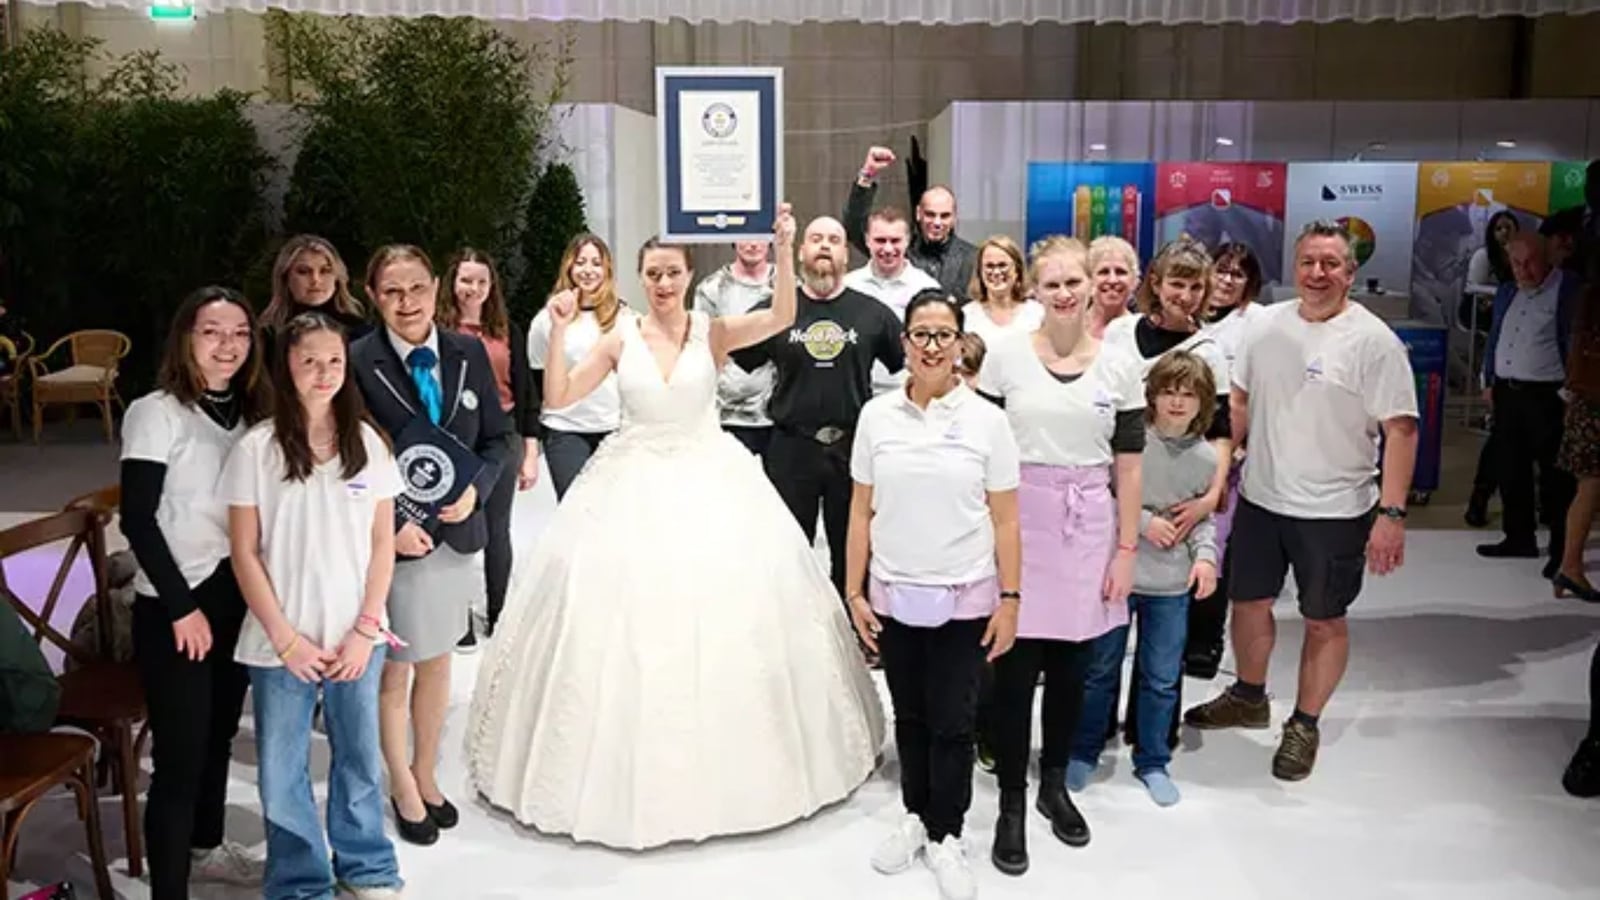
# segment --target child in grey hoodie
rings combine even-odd
[[[1213,518],[1208,515],[1185,534],[1178,534],[1171,511],[1175,505],[1207,493],[1216,474],[1216,451],[1204,440],[1214,406],[1215,387],[1209,364],[1191,353],[1175,350],[1163,355],[1146,378],[1146,439],[1141,468],[1141,518],[1133,590],[1128,600],[1130,617],[1138,621],[1138,666],[1132,689],[1139,692],[1137,729],[1142,738],[1133,753],[1134,772],[1159,806],[1176,805],[1180,793],[1166,770],[1172,756],[1165,739],[1176,709],[1191,595],[1202,600],[1215,591],[1218,559]],[[1107,736],[1104,725],[1114,705],[1128,639],[1128,626],[1122,626],[1093,641],[1082,709],[1066,780],[1080,791],[1096,767]]]

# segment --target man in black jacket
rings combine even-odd
[[[958,298],[966,298],[976,263],[976,246],[956,235],[956,199],[948,187],[936,185],[926,189],[917,200],[915,209],[916,227],[906,252],[906,258],[913,265],[931,275],[950,294]],[[893,150],[876,145],[869,149],[864,164],[852,186],[843,213],[843,222],[851,245],[870,257],[866,239],[867,222],[876,196],[878,174],[896,160]]]

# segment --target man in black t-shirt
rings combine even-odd
[[[904,363],[900,323],[892,311],[876,299],[842,286],[849,255],[844,226],[832,217],[821,217],[808,224],[799,250],[801,282],[797,319],[791,328],[733,356],[739,366],[749,372],[771,360],[777,378],[767,411],[775,429],[764,460],[765,472],[809,539],[813,541],[820,507],[830,555],[832,579],[842,598],[849,595],[844,584],[846,530],[852,485],[848,467],[854,430],[862,406],[872,397],[871,375],[874,359],[894,374]]]

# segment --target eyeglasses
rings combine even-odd
[[[1247,280],[1246,274],[1240,270],[1230,269],[1219,269],[1214,272],[1216,278],[1238,281],[1243,281]]]
[[[960,337],[960,333],[949,329],[930,330],[924,329],[915,329],[906,333],[907,338],[916,346],[926,349],[932,346],[945,347],[951,345]]]

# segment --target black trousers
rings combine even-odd
[[[749,426],[723,425],[723,430],[738,439],[753,455],[764,458],[771,441],[774,429],[770,426],[757,427]]]
[[[989,620],[953,620],[937,628],[910,627],[884,616],[879,643],[882,665],[892,702],[903,802],[908,812],[921,818],[931,840],[938,842],[948,835],[961,836],[964,817],[971,804],[978,687],[987,651],[980,643]]]
[[[850,595],[845,584],[845,549],[852,484],[849,469],[849,458],[852,443],[849,435],[831,445],[825,445],[807,437],[777,427],[773,433],[764,458],[764,468],[769,479],[797,521],[808,541],[814,541],[819,508],[828,545],[832,580],[842,599]],[[857,590],[863,590],[865,585],[856,585]]]
[[[1591,658],[1589,681],[1590,720],[1586,737],[1590,740],[1600,740],[1600,644],[1597,644]]]
[[[191,592],[212,629],[213,646],[205,658],[197,663],[178,653],[169,617],[157,599],[140,595],[134,604],[133,629],[135,657],[145,691],[152,739],[152,774],[144,811],[144,829],[153,898],[179,900],[187,897],[192,848],[211,849],[223,841],[229,761],[232,741],[238,729],[248,678],[246,669],[232,658],[247,607],[226,559],[213,574]]]
[[[559,503],[590,458],[610,432],[589,433],[569,432],[550,429],[546,431],[543,449],[546,464],[551,474],[553,488]]]
[[[1186,655],[1210,651],[1221,648],[1224,644],[1229,603],[1229,590],[1232,554],[1225,548],[1217,580],[1216,592],[1204,600],[1192,600],[1189,607]]]
[[[1475,471],[1473,483],[1472,498],[1486,503],[1498,490],[1499,463],[1498,458],[1498,446],[1493,435],[1493,426],[1491,426],[1491,433],[1485,440],[1481,448]]]
[[[1558,393],[1560,383],[1517,382],[1497,379],[1493,388],[1494,419],[1492,441],[1496,444],[1499,463],[1499,482],[1506,540],[1528,546],[1536,543],[1535,467],[1538,472],[1539,509],[1543,514],[1551,534],[1550,558],[1560,559],[1564,539],[1566,514],[1576,488],[1572,476],[1555,465],[1563,431],[1565,405]]]
[[[1021,638],[994,663],[995,680],[992,719],[997,782],[1002,790],[1024,790],[1027,786],[1027,768],[1031,743],[1034,693],[1042,670],[1046,679],[1041,714],[1042,728],[1041,770],[1066,768],[1073,736],[1078,724],[1084,693],[1084,680],[1089,658],[1089,643],[1028,638]]]
[[[503,609],[514,558],[511,537],[511,523],[512,511],[517,492],[518,475],[526,453],[523,437],[517,436],[512,439],[512,451],[505,461],[493,490],[484,506],[488,533],[488,542],[484,550],[484,565],[486,589],[486,611],[489,630],[492,632]]]

